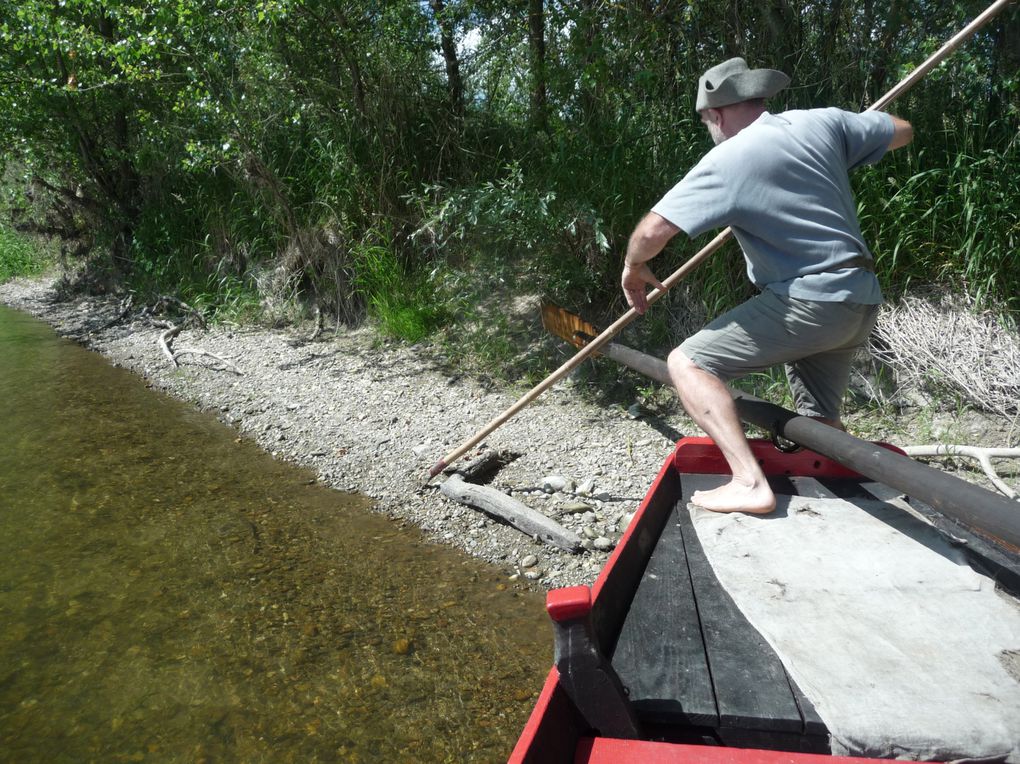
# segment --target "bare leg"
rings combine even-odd
[[[697,366],[681,352],[674,350],[668,360],[669,371],[682,403],[690,416],[713,440],[720,449],[730,468],[733,476],[730,482],[714,490],[694,492],[691,503],[713,511],[767,514],[775,509],[776,499],[757,461],[754,457],[743,431],[730,392],[722,381]]]

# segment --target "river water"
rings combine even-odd
[[[0,306],[0,760],[15,762],[153,761],[220,762],[433,762],[504,761],[525,721],[551,660],[551,634],[539,594],[508,587],[498,572],[369,511],[367,499],[315,486],[312,474],[278,462],[213,418],[145,387],[143,380],[64,340],[31,317]]]

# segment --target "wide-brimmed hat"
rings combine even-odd
[[[790,78],[782,72],[770,69],[749,69],[744,59],[736,56],[706,71],[699,80],[696,108],[699,112],[707,108],[716,108],[743,101],[771,97],[790,84]]]

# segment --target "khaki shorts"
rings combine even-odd
[[[879,306],[842,302],[807,301],[765,290],[760,294],[719,317],[680,345],[679,350],[699,367],[727,382],[784,363],[798,412],[803,415],[839,419],[842,402],[848,383],[852,359],[857,349],[864,345],[876,322]]]

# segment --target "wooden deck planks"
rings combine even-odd
[[[804,723],[784,668],[775,653],[764,639],[749,623],[717,579],[697,537],[686,505],[692,492],[719,485],[718,477],[689,476],[682,484],[683,493],[678,512],[692,582],[700,616],[705,647],[708,657],[722,727],[799,732],[804,731]]]
[[[729,478],[716,475],[682,475],[682,498],[668,521],[646,571],[619,636],[612,662],[628,690],[642,720],[648,723],[675,723],[715,728],[724,739],[730,734],[737,736],[774,735],[791,741],[801,735],[825,741],[826,727],[811,704],[789,678],[774,651],[746,619],[717,580],[696,536],[686,505],[692,491],[713,488]],[[828,496],[841,492],[842,486],[829,486],[808,478],[777,478],[772,488],[783,493]]]
[[[675,509],[673,509],[661,535],[659,544],[645,571],[618,639],[612,663],[629,692],[631,701],[643,721],[678,723],[696,726],[718,727],[719,719],[683,542]]]

